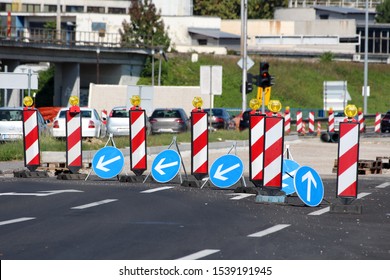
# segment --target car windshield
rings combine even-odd
[[[180,118],[180,112],[177,110],[171,110],[167,109],[169,110],[155,110],[152,115],[151,117],[154,118]]]
[[[129,112],[125,109],[115,109],[117,110],[113,110],[112,117],[119,118],[128,118],[129,116]]]
[[[91,112],[90,110],[84,111],[86,110],[81,110],[81,117],[86,118],[91,118]],[[60,111],[59,118],[65,118],[66,112],[66,110],[62,110],[64,111]]]
[[[22,114],[21,110],[0,110],[0,121],[21,121],[22,119]]]

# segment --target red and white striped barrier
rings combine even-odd
[[[38,117],[37,110],[29,107],[24,107],[23,112],[23,130],[24,152],[24,162],[25,166],[31,171],[35,171],[40,165],[40,153],[39,136]]]
[[[102,123],[103,122],[105,124],[107,124],[107,116],[108,118],[107,114],[107,110],[103,109],[101,112]]]
[[[360,125],[360,132],[364,132],[364,116],[363,112],[359,111],[358,114],[358,121]]]
[[[320,136],[321,134],[321,122],[319,121],[317,121],[317,136]]]
[[[282,189],[282,167],[283,163],[284,127],[284,117],[265,117],[265,140],[264,159],[263,182],[263,186],[266,187],[276,189]]]
[[[301,111],[297,111],[296,116],[297,120],[296,118],[296,128],[298,133],[301,133],[302,131],[302,113]]]
[[[260,114],[251,112],[249,120],[250,122],[249,138],[250,144],[249,142],[250,148],[250,179],[254,184],[255,186],[259,187],[263,185],[263,178],[264,156],[264,150],[265,136],[264,132],[265,126],[265,115]]]
[[[381,131],[380,122],[381,124],[381,115],[380,113],[376,113],[375,122],[375,133],[380,133]]]
[[[285,133],[289,134],[291,131],[291,117],[290,110],[286,109],[285,112],[284,119],[285,117]]]
[[[207,176],[208,172],[208,114],[202,110],[194,109],[191,113],[192,130],[191,131],[191,173],[199,180]]]
[[[146,111],[138,107],[132,107],[129,112],[130,139],[130,169],[134,172],[136,176],[140,176],[147,168],[147,160],[146,153],[147,155],[146,132]]]
[[[338,162],[337,175],[337,197],[346,198],[357,198],[358,173],[358,167],[359,145],[359,122],[341,122],[339,128]]]
[[[310,134],[314,134],[314,129],[315,125],[314,124],[315,120],[314,116],[314,112],[309,112],[309,132]]]
[[[334,114],[333,110],[329,110],[328,115],[328,132],[335,132],[334,119]]]
[[[82,166],[82,140],[81,117],[80,108],[77,106],[72,106],[66,112],[66,164],[71,173],[77,173]]]

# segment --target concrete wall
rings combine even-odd
[[[316,19],[316,13],[314,9],[312,8],[300,8],[288,9],[283,8],[279,9],[275,9],[274,19],[276,20],[285,21],[297,21],[295,20],[302,21],[312,21]]]

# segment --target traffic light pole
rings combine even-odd
[[[262,114],[265,114],[265,88],[263,88],[262,91]]]

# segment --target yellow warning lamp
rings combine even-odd
[[[33,104],[34,103],[32,97],[28,96],[26,96],[25,98],[24,96],[23,103],[26,107],[31,107]]]
[[[251,99],[249,103],[249,105],[252,110],[257,110],[255,111],[259,110],[260,106],[261,105],[259,100],[257,99]]]
[[[79,103],[79,98],[76,96],[71,96],[69,99],[69,103],[73,106],[77,106]]]
[[[130,99],[131,104],[136,107],[139,107],[141,100],[139,96],[137,95],[133,95]]]
[[[285,112],[288,113],[290,112],[290,106],[286,106],[285,108]]]
[[[358,109],[358,113],[359,115],[362,114],[363,110],[362,107],[359,107]]]
[[[268,109],[275,114],[279,112],[280,112],[281,108],[282,110],[282,105],[280,101],[278,100],[270,100],[268,105]]]
[[[192,104],[196,109],[200,109],[202,107],[203,103],[203,101],[201,97],[194,97],[193,102],[192,100]]]
[[[347,105],[344,110],[345,115],[350,119],[356,116],[357,112],[358,111],[356,106],[351,104],[349,105]]]

